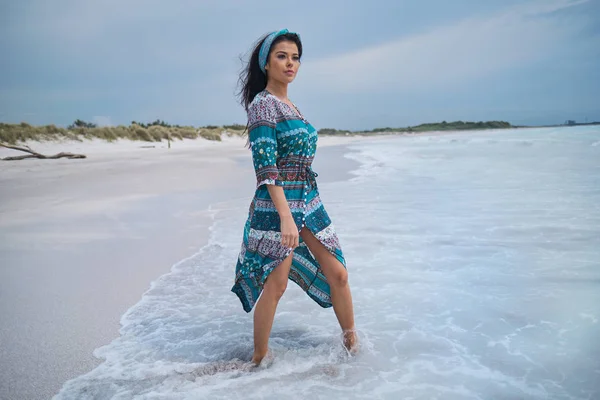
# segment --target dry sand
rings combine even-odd
[[[0,161],[0,366],[0,399],[48,399],[57,392],[65,381],[88,371],[101,362],[92,355],[94,349],[108,343],[119,335],[119,319],[128,308],[137,302],[153,280],[168,272],[175,263],[192,255],[206,243],[211,217],[208,204],[237,197],[251,199],[255,183],[249,152],[244,146],[246,140],[238,137],[226,137],[222,143],[200,139],[173,142],[170,150],[165,142],[154,144],[124,141],[109,143],[98,141],[28,143],[33,149],[46,155],[64,151],[84,153],[89,158],[81,160],[44,160]],[[324,137],[319,139],[319,147],[324,155],[318,158],[320,181],[344,178],[353,166],[351,161],[342,158],[344,147],[334,146],[361,140],[355,137],[336,138]],[[0,148],[0,157],[23,153]]]

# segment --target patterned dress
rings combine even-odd
[[[282,187],[298,231],[305,227],[346,267],[345,261],[339,241],[330,219],[321,201],[315,178],[317,174],[311,168],[317,146],[317,131],[299,112],[264,89],[254,99],[248,108],[248,123],[250,146],[257,179],[257,187],[249,208],[248,217],[244,227],[242,244],[236,267],[235,283],[231,290],[238,296],[245,311],[250,312],[258,299],[269,274],[293,251],[293,257],[289,278],[301,287],[308,295],[322,307],[331,307],[330,288],[318,263],[300,236],[298,247],[292,250],[281,244],[280,219],[267,188],[268,184]]]

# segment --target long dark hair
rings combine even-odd
[[[267,76],[260,68],[258,60],[260,49],[268,34],[260,38],[256,44],[249,60],[240,73],[238,83],[241,88],[239,92],[240,102],[247,112],[250,104],[257,94],[266,88],[267,82]],[[299,60],[302,56],[302,44],[299,36],[294,33],[287,33],[277,37],[273,42],[270,48],[266,59],[269,60],[271,52],[277,43],[287,40],[295,43],[298,48]]]

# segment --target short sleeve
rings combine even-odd
[[[279,176],[276,162],[277,158],[276,115],[273,105],[269,103],[268,99],[262,99],[257,102],[250,105],[248,112],[248,123],[250,147],[257,181],[257,188],[264,184],[269,185],[276,185],[281,186],[278,180]]]

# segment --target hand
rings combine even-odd
[[[299,235],[297,227],[291,215],[286,217],[281,218],[281,242],[283,246],[294,249],[299,246]]]

